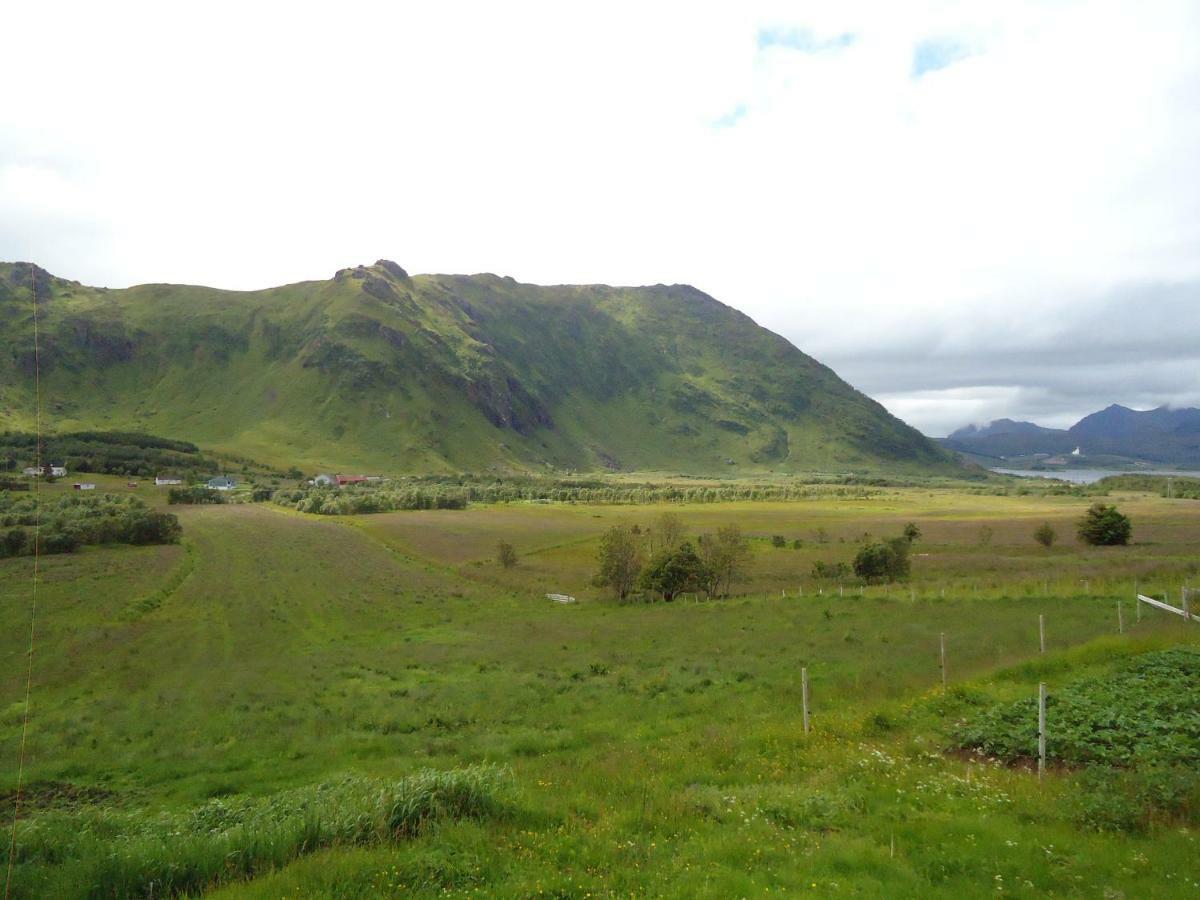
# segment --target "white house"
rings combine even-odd
[[[42,474],[42,470],[37,467],[27,467],[23,469],[23,475],[34,477],[38,476]]]
[[[155,479],[156,486],[163,486],[182,485],[182,478],[171,475],[157,475]]]
[[[54,477],[63,477],[67,475],[68,471],[65,465],[58,466],[54,465],[51,465],[51,475]]]
[[[222,491],[229,491],[234,489],[237,485],[237,481],[231,477],[227,476],[217,476],[206,481],[206,486],[211,489]]]
[[[331,486],[336,484],[337,478],[336,476],[328,474],[318,474],[312,481],[313,486]]]
[[[74,489],[83,491],[94,490],[96,489],[96,485],[93,483],[75,483],[73,486]]]

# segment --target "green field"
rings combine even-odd
[[[734,521],[752,537],[753,561],[731,599],[620,606],[591,584],[599,532],[618,521],[648,525],[666,508],[525,503],[341,518],[306,516],[268,504],[173,508],[185,528],[180,546],[101,547],[41,560],[24,808],[17,827],[14,896],[161,896],[183,889],[232,897],[459,895],[584,897],[589,896],[1194,896],[1197,891],[1195,809],[1127,831],[1099,831],[1078,813],[1089,792],[1084,769],[1054,766],[1042,784],[1025,767],[994,764],[952,750],[957,722],[993,700],[1013,700],[1121,665],[1134,654],[1200,640],[1200,627],[1159,612],[1134,618],[1133,591],[1173,595],[1199,572],[1200,504],[1135,493],[1113,498],[1134,521],[1133,546],[1083,549],[1072,536],[1087,497],[983,496],[951,489],[878,489],[870,498],[672,506],[694,535]],[[11,822],[25,684],[32,560],[0,560],[0,596],[7,622],[0,641],[0,807]],[[429,769],[478,775],[486,803],[439,806],[416,826],[382,839],[334,826],[332,813]],[[909,583],[866,587],[811,578],[813,561],[850,562],[864,534],[892,537],[910,519],[922,528]],[[238,822],[302,818],[308,839],[277,849],[239,844]],[[163,503],[155,488],[98,475],[102,487]],[[814,730],[801,730],[800,667],[810,673]],[[499,539],[513,542],[521,562],[505,571],[493,561]],[[1046,551],[1030,535],[1043,520],[1057,527],[1060,543]],[[946,634],[950,692],[941,693],[939,634]],[[1038,653],[1038,615],[1046,616],[1048,654]],[[574,594],[578,604],[552,604],[545,592]],[[1117,635],[1117,600],[1122,601],[1127,634]]]

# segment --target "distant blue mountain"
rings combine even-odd
[[[1115,404],[1081,419],[1068,429],[1051,429],[1029,422],[999,419],[982,426],[969,425],[956,431],[940,442],[949,449],[995,457],[1027,456],[1041,453],[1055,455],[1071,452],[1078,447],[1083,457],[1118,456],[1161,465],[1200,467],[1200,409],[1163,407],[1141,411]]]

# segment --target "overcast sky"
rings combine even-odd
[[[1062,426],[1104,405],[1200,404],[1200,2],[801,3],[439,3],[26,3],[7,6],[0,74],[0,260],[31,260],[64,277],[112,287],[159,280],[249,289],[330,275],[338,268],[387,256],[414,272],[495,272],[531,282],[690,283],[755,317],[931,435],[1003,415]]]

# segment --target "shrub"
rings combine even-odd
[[[690,543],[684,543],[677,548],[660,552],[649,563],[640,576],[638,583],[641,588],[661,594],[665,600],[670,601],[677,594],[684,591],[701,589],[711,581],[711,574],[705,564]]]
[[[20,527],[15,527],[10,529],[4,534],[2,542],[0,542],[0,554],[7,556],[14,556],[19,555],[26,546],[28,542],[28,537],[26,531]]]
[[[904,526],[903,533],[904,538],[910,543],[914,543],[922,537],[921,529],[915,523],[910,521]]]
[[[168,492],[168,504],[174,505],[183,504],[199,505],[204,504],[220,504],[225,503],[225,497],[221,492],[202,486],[171,487]]]
[[[514,546],[510,543],[501,540],[498,544],[498,560],[502,567],[506,569],[510,569],[517,565],[518,557]]]
[[[784,548],[787,544],[786,538],[782,535],[772,535],[771,541],[774,548]]]
[[[902,537],[883,542],[869,543],[860,549],[854,560],[853,567],[856,575],[866,581],[891,581],[907,577],[910,571],[909,544],[907,538]]]
[[[1128,517],[1120,513],[1116,507],[1097,502],[1090,507],[1088,511],[1078,524],[1078,537],[1086,544],[1100,546],[1127,545],[1131,536],[1132,526]]]
[[[1053,545],[1057,537],[1055,529],[1047,522],[1044,522],[1036,528],[1033,534],[1035,541],[1044,547],[1049,548]]]

